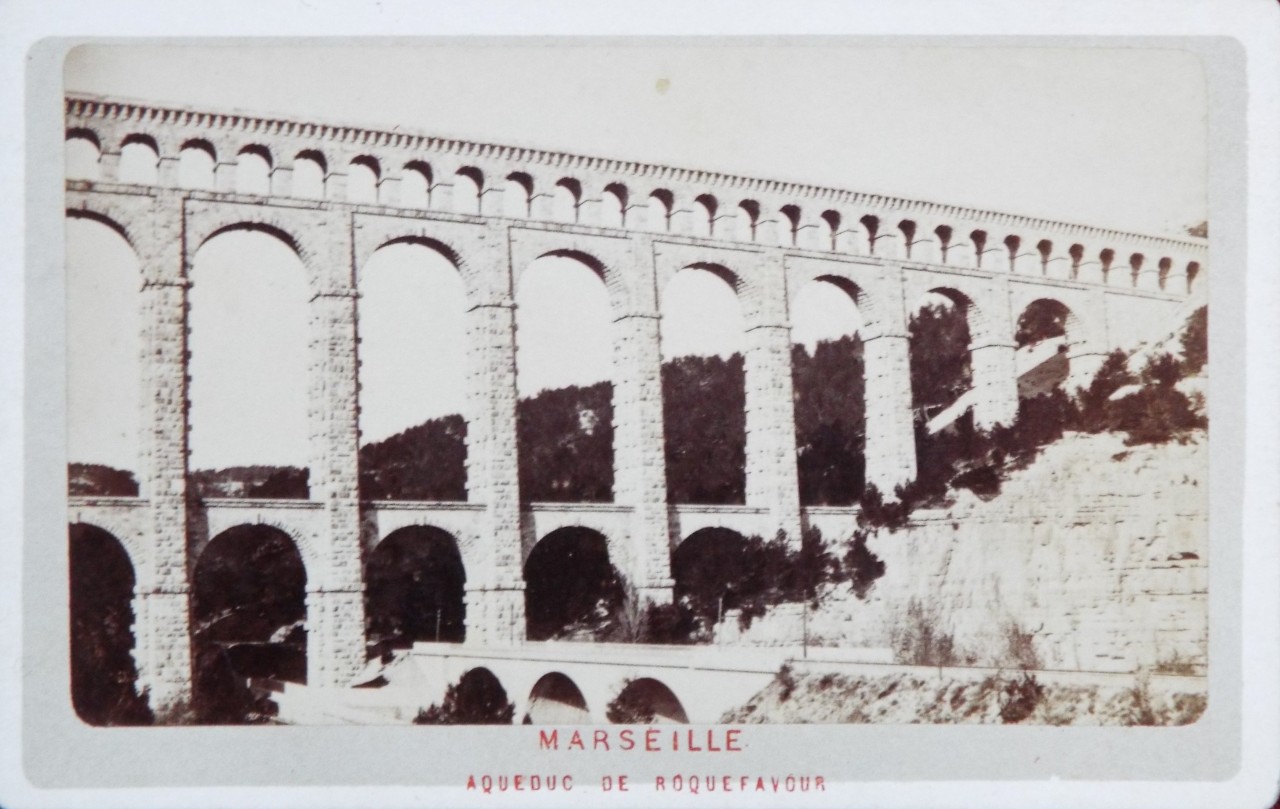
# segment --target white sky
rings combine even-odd
[[[1206,219],[1206,99],[1198,60],[1182,52],[1132,49],[857,48],[851,46],[653,45],[581,43],[569,46],[509,42],[498,45],[328,45],[91,47],[77,50],[67,62],[68,90],[307,117],[773,177],[1143,231],[1171,233]],[[304,342],[305,304],[300,268],[266,236],[229,234],[207,245],[197,257],[192,294],[192,464],[195,469],[247,463],[306,463]],[[382,250],[361,272],[362,431],[374,441],[462,406],[461,289],[447,262],[424,249],[405,246]],[[136,361],[125,301],[136,292],[136,264],[92,224],[69,225],[71,458],[135,469],[138,387],[123,369]],[[541,259],[517,289],[520,393],[610,378],[610,317],[603,287],[588,270],[567,259]],[[690,271],[679,275],[664,299],[664,356],[729,353],[741,348],[741,316],[731,290],[709,273]],[[856,329],[858,314],[847,299],[820,284],[793,301],[796,342],[811,343]]]

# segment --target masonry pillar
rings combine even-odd
[[[1000,424],[1009,425],[1015,421],[1018,408],[1017,375],[1015,358],[1016,350],[1009,308],[1008,283],[1006,277],[998,277],[992,280],[992,291],[982,303],[981,316],[975,319],[974,307],[970,307],[968,314],[973,335],[970,350],[973,387],[975,397],[973,408],[975,426],[985,430]]]
[[[1104,288],[1098,287],[1088,291],[1088,318],[1078,317],[1074,318],[1078,326],[1067,333],[1069,341],[1068,353],[1069,371],[1064,388],[1068,394],[1073,394],[1079,389],[1088,387],[1105,361],[1108,353],[1109,338],[1107,334],[1106,293]]]
[[[772,529],[784,531],[792,542],[798,542],[801,530],[794,406],[794,393],[791,364],[791,332],[786,322],[772,322],[748,327],[745,361],[746,437],[746,505],[769,508]]]
[[[508,294],[473,306],[467,315],[468,345],[469,412],[467,439],[468,500],[486,505],[479,534],[485,546],[486,570],[467,570],[466,615],[466,643],[487,646],[509,646],[524,642],[526,632],[517,453],[515,336],[514,305]]]
[[[864,351],[864,452],[866,485],[875,487],[885,499],[892,499],[897,488],[914,480],[917,474],[913,402],[911,387],[910,344],[907,326],[907,305],[901,264],[884,264],[879,273],[879,289],[873,291],[882,304],[873,308],[877,317],[865,324],[862,335]]]
[[[665,460],[660,337],[660,318],[657,312],[625,313],[614,322],[615,372],[613,387],[614,446],[614,487],[615,503],[632,507],[630,569],[626,573],[642,598],[658,603],[669,603],[673,597],[670,570],[670,541]]]
[[[897,487],[915,480],[917,470],[910,369],[909,337],[904,330],[900,329],[864,338],[865,389],[865,481],[868,486],[874,485],[886,499],[891,499]]]
[[[348,215],[327,215],[316,238],[317,255],[313,260],[324,264],[311,269],[315,279],[311,304],[311,364],[310,415],[311,429],[310,498],[323,504],[325,536],[319,538],[320,570],[307,570],[307,633],[308,685],[315,687],[345,687],[366,663],[358,481],[358,412],[356,308],[357,296],[351,269],[351,224]]]
[[[183,273],[182,240],[182,201],[177,195],[165,194],[155,200],[155,250],[140,250],[144,276],[141,295],[142,358],[140,492],[146,503],[146,530],[152,554],[148,564],[138,565],[133,601],[135,645],[134,657],[138,673],[138,690],[147,694],[150,707],[162,721],[165,714],[191,701],[192,691],[192,664],[189,622],[190,596],[187,544],[187,360],[186,319],[188,282]]]

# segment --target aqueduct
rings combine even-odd
[[[797,536],[807,523],[835,536],[852,526],[853,509],[802,507],[798,496],[789,302],[806,283],[827,282],[849,294],[861,313],[866,370],[866,478],[884,491],[915,477],[906,307],[931,290],[948,295],[970,318],[974,421],[985,426],[1011,421],[1017,409],[1016,314],[1040,299],[1069,309],[1069,350],[1075,382],[1085,380],[1110,349],[1135,343],[1149,324],[1167,321],[1205,287],[1205,242],[1166,238],[785,182],[364,128],[74,95],[65,102],[68,149],[88,156],[86,176],[66,180],[66,215],[103,222],[129,243],[142,267],[141,455],[137,498],[72,498],[70,522],[100,527],[119,539],[134,565],[135,659],[153,705],[183,698],[191,689],[190,601],[192,572],[206,542],[236,525],[274,525],[294,542],[305,566],[309,683],[344,686],[365,664],[362,560],[383,539],[406,526],[429,526],[454,536],[466,571],[466,643],[485,648],[524,641],[523,564],[538,539],[563,526],[585,526],[605,536],[616,567],[650,599],[671,599],[670,555],[683,539],[705,527],[727,527],[745,534]],[[230,230],[258,230],[282,240],[305,265],[309,295],[309,500],[202,499],[193,496],[188,465],[188,297],[193,256],[207,240]],[[358,271],[381,246],[418,243],[448,258],[464,282],[467,305],[467,498],[465,502],[362,502],[359,495]],[[614,326],[614,502],[607,504],[521,504],[518,487],[513,291],[523,268],[545,255],[574,257],[606,283]],[[667,502],[661,382],[661,289],[676,272],[691,267],[712,270],[736,290],[746,320],[746,504],[741,506],[678,505]]]

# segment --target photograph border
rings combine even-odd
[[[1215,364],[1209,398],[1211,414],[1210,708],[1200,722],[1188,727],[1156,729],[832,726],[761,726],[749,732],[762,761],[814,761],[786,737],[835,740],[877,755],[835,774],[851,779],[813,804],[844,797],[890,806],[920,801],[919,785],[889,787],[882,782],[920,779],[948,783],[949,805],[982,800],[988,805],[1025,805],[1029,794],[1064,802],[1092,787],[1116,802],[1144,806],[1152,794],[1190,806],[1204,795],[1247,794],[1269,772],[1252,759],[1276,750],[1276,686],[1258,682],[1275,665],[1275,582],[1259,581],[1262,571],[1275,571],[1275,551],[1264,543],[1274,524],[1274,470],[1258,453],[1275,448],[1275,428],[1258,423],[1274,412],[1275,374],[1261,345],[1275,345],[1276,326],[1258,320],[1276,300],[1276,283],[1260,268],[1276,265],[1276,238],[1258,232],[1276,219],[1275,159],[1255,135],[1258,112],[1275,122],[1275,88],[1256,89],[1264,64],[1276,64],[1274,18],[1271,38],[1236,36],[1117,35],[947,38],[947,44],[1054,47],[1095,44],[1193,49],[1204,57],[1211,105],[1210,140],[1211,299],[1215,312],[1246,311],[1246,318],[1212,318],[1210,353],[1245,360]],[[23,805],[55,805],[85,789],[112,805],[126,793],[97,790],[147,786],[147,793],[130,795],[131,805],[160,805],[180,794],[185,802],[232,804],[265,793],[220,789],[192,793],[189,786],[262,787],[281,783],[362,787],[270,793],[276,805],[336,805],[356,798],[394,805],[444,801],[514,800],[513,796],[477,796],[443,785],[424,793],[426,763],[460,749],[485,750],[487,771],[541,771],[566,766],[590,776],[631,765],[623,758],[548,758],[536,750],[536,730],[469,728],[236,728],[90,729],[73,717],[66,698],[65,542],[52,549],[34,539],[65,535],[64,355],[61,221],[60,155],[62,122],[61,63],[67,49],[84,40],[39,38],[24,55],[27,65],[26,443],[25,485],[22,608],[21,680],[7,690],[23,696],[20,740]],[[837,40],[854,44],[927,44],[943,40],[906,35],[892,39],[853,37]],[[619,806],[642,805],[653,794],[612,795]],[[463,760],[436,783],[459,784],[458,773],[476,766]],[[664,806],[704,803],[706,796],[663,797]],[[373,784],[403,784],[404,791],[368,790]],[[1163,781],[1165,791],[1141,792],[1149,781]],[[572,801],[598,800],[601,794],[585,790]],[[753,771],[761,764],[743,762],[727,769]],[[1211,762],[1187,753],[1213,748]],[[386,754],[379,769],[370,767],[373,752]],[[990,757],[1004,749],[997,777]],[[7,772],[4,799],[14,795]],[[671,761],[663,766],[688,769],[688,763]],[[1042,26],[1059,19],[1046,12]],[[863,780],[881,782],[867,792]]]

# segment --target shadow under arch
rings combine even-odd
[[[76,714],[88,724],[97,726],[150,724],[153,719],[144,695],[138,692],[136,667],[133,655],[136,646],[133,592],[136,582],[134,566],[123,543],[111,532],[90,523],[74,523],[69,528],[70,697]]]
[[[689,720],[685,709],[673,691],[665,684],[654,678],[643,677],[628,681],[618,695],[607,707],[607,720],[614,724],[687,724]]]
[[[290,249],[304,264],[308,264],[309,257],[295,237],[280,226],[268,222],[250,221],[239,221],[220,226],[210,232],[200,240],[190,255],[194,255],[219,236],[229,233],[242,232],[251,232],[262,233],[278,240]]]
[[[515,708],[500,680],[490,669],[482,666],[472,668],[463,673],[458,682],[449,686],[443,702],[421,711],[414,724],[486,724],[507,725],[513,722]]]
[[[574,526],[557,529],[542,537],[530,551],[524,566],[527,636],[531,640],[595,638],[620,605],[624,597],[622,579],[609,556],[608,541],[604,535],[592,529]]]
[[[94,221],[107,227],[121,237],[137,256],[137,247],[133,239],[125,226],[111,216],[92,209],[84,208],[66,208],[66,214],[67,218]]]
[[[543,675],[530,690],[528,711],[522,720],[524,724],[591,724],[591,715],[584,696],[575,682],[562,672],[554,671]]]
[[[926,421],[953,403],[974,385],[971,350],[975,331],[974,316],[976,312],[972,299],[961,291],[948,287],[936,287],[929,290],[917,300],[909,315],[908,330],[912,401],[916,421]]]
[[[465,638],[465,569],[456,538],[444,530],[428,526],[408,526],[391,533],[377,544],[369,554],[365,563],[366,637],[374,652],[384,652],[394,648],[406,648],[415,642],[463,642]]]
[[[761,572],[753,568],[752,549],[753,541],[737,531],[722,527],[707,527],[689,534],[672,553],[671,564],[675,601],[691,612],[697,625],[694,631],[708,641],[713,637],[716,625],[722,620],[725,611],[740,608],[744,587],[752,576]]]
[[[244,524],[227,529],[211,539],[196,558],[192,578],[192,643],[195,668],[193,679],[196,713],[203,723],[238,724],[264,720],[268,711],[245,687],[249,678],[305,683],[307,675],[306,597],[307,575],[302,553],[293,538],[281,528],[260,524]]]

